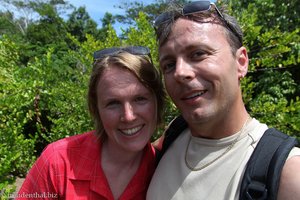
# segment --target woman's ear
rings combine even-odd
[[[245,77],[246,75],[247,74],[249,61],[247,51],[245,47],[241,47],[237,50],[236,54],[236,58],[238,69],[238,78],[241,79]]]

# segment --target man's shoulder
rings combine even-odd
[[[285,134],[274,128],[268,128],[261,137],[256,144],[254,151],[251,156],[247,164],[243,179],[241,186],[241,199],[243,199],[247,196],[264,196],[270,199],[277,199],[277,194],[279,185],[280,174],[284,174],[284,170],[283,172],[281,167],[286,166],[286,160],[292,149],[294,149],[297,144],[297,140],[296,139]],[[289,181],[289,178],[285,179]]]
[[[279,191],[278,192],[278,200],[296,199],[300,199],[300,175],[299,171],[300,167],[300,156],[299,154],[297,155],[292,157],[288,159],[285,163],[281,174]]]

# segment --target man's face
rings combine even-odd
[[[159,50],[160,55],[159,58],[160,66],[163,73],[166,87],[168,93],[174,102],[190,125],[194,123],[205,123],[217,117],[225,116],[231,110],[241,97],[240,95],[239,78],[245,75],[242,71],[239,59],[240,54],[233,55],[222,26],[210,23],[198,23],[185,19],[180,18],[176,21],[168,38],[167,42],[162,45]]]

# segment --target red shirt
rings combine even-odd
[[[76,199],[88,199],[113,200],[113,196],[106,178],[101,166],[101,144],[92,131],[84,134],[77,135],[57,141],[48,145],[31,169],[28,174],[18,194],[17,199]],[[144,150],[144,154],[138,170],[131,180],[119,199],[124,200],[132,199],[139,200],[144,200],[146,195],[147,189],[155,168],[155,151],[149,142]]]

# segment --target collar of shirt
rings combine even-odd
[[[112,193],[109,187],[109,185],[101,166],[101,151],[102,147],[101,143],[93,133],[91,137],[85,137],[84,141],[80,141],[80,138],[69,143],[68,146],[68,156],[72,165],[70,165],[70,171],[68,177],[74,184],[84,186],[80,184],[89,184],[91,190],[109,199],[113,199]],[[154,149],[149,142],[145,148],[143,157],[140,164],[139,168],[136,173],[133,177],[123,193],[119,199],[133,199],[131,198],[139,199],[139,195],[143,199],[146,193],[148,185],[154,172],[155,166],[155,153]]]

